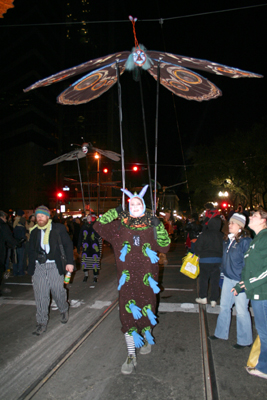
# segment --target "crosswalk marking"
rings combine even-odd
[[[170,291],[192,291],[195,289],[188,289],[174,288],[164,288],[164,291],[167,291],[165,290]]]
[[[199,313],[199,305],[194,303],[172,303],[160,302],[158,310],[160,312],[174,312],[195,313]],[[18,300],[8,297],[0,297],[0,305],[7,304],[12,305],[35,306],[35,300]],[[109,306],[113,303],[110,301],[101,301],[97,300],[88,308],[97,309],[101,309]],[[219,314],[220,310],[220,306],[216,305],[215,307],[211,307],[211,305],[207,303],[206,308],[206,312],[210,314]],[[86,303],[82,300],[71,300],[70,307],[76,308]],[[234,308],[232,312],[232,316],[236,316],[236,309]],[[250,312],[253,317],[254,315],[252,307],[250,307]]]

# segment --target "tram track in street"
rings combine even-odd
[[[66,362],[75,352],[79,348],[81,347],[88,338],[101,324],[105,319],[118,305],[118,299],[116,299],[110,306],[106,308],[100,316],[87,328],[84,331],[58,358],[19,396],[18,400],[31,400],[38,392]],[[203,378],[204,400],[219,400],[215,372],[213,363],[212,350],[208,338],[208,327],[206,305],[199,305],[199,326],[201,349],[201,353],[203,373]]]
[[[90,336],[118,306],[118,299],[116,299],[107,307],[104,310],[88,327],[84,327],[84,329],[77,339],[72,342],[50,365],[48,364],[45,370],[27,387],[17,400],[29,400],[42,396],[42,390],[51,384],[48,382],[55,380],[55,374],[61,371],[66,363],[74,354],[77,350],[82,348],[86,341]],[[198,368],[202,370],[203,381],[202,382],[203,396],[204,400],[218,400],[219,398],[217,388],[216,377],[213,362],[212,349],[208,339],[209,332],[207,316],[207,306],[203,305],[198,305],[199,319],[199,331],[201,347],[200,352],[200,363]],[[176,292],[178,291],[191,293],[194,289],[181,287],[179,288],[166,287],[163,289]],[[180,268],[180,265],[172,263],[166,267],[171,269]],[[164,302],[164,298],[162,295],[161,302],[162,305],[170,303]],[[174,310],[177,312],[180,310],[176,309]]]
[[[85,341],[95,330],[104,320],[118,305],[118,299],[116,299],[110,306],[106,308],[102,314],[87,328],[84,331],[45,371],[32,383],[30,387],[25,390],[17,400],[31,400],[35,395],[49,380],[64,364]]]
[[[201,348],[203,368],[204,391],[205,395],[205,400],[217,400],[219,399],[216,380],[216,376],[214,366],[211,346],[208,339],[209,332],[208,325],[207,316],[206,305],[199,304],[199,318],[200,332]]]

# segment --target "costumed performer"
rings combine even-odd
[[[81,255],[81,265],[84,271],[84,275],[83,282],[86,282],[88,280],[88,276],[89,270],[93,270],[93,282],[97,284],[97,277],[99,273],[100,266],[100,262],[102,246],[102,239],[99,235],[94,229],[94,224],[96,219],[95,215],[87,215],[83,220],[83,224],[80,230],[77,248]]]
[[[128,353],[127,358],[121,369],[122,374],[130,374],[137,365],[136,356],[136,348],[140,348],[140,354],[147,354],[151,352],[151,345],[155,343],[151,333],[153,328],[157,323],[155,314],[156,308],[156,295],[160,290],[158,286],[158,276],[159,270],[157,252],[168,252],[170,244],[169,236],[161,221],[146,210],[146,206],[143,198],[148,186],[147,184],[139,194],[133,194],[125,189],[120,189],[130,198],[129,211],[123,211],[121,206],[107,212],[95,223],[94,228],[104,240],[110,242],[114,250],[117,269],[117,277],[118,281],[120,318],[122,325],[121,329],[125,336]]]

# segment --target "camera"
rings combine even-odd
[[[39,263],[40,264],[44,264],[47,260],[47,255],[45,251],[41,248],[40,247],[38,254],[37,260]]]

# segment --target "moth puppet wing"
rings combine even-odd
[[[77,76],[75,75],[83,74],[94,69],[97,69],[102,66],[111,64],[118,60],[121,62],[126,61],[130,53],[128,50],[123,52],[119,52],[88,61],[77,66],[67,69],[36,82],[25,89],[24,88],[24,93],[34,89],[41,87],[48,86],[55,83],[65,80],[72,76]]]
[[[198,101],[209,100],[221,96],[221,91],[210,81],[198,74],[188,69],[189,68],[198,69],[219,75],[222,75],[234,78],[247,77],[263,77],[261,75],[216,63],[211,61],[176,55],[168,53],[153,51],[147,51],[148,55],[155,63],[148,71],[157,81],[157,63],[160,59],[160,82],[169,90],[175,94],[188,100],[194,100]]]
[[[147,53],[151,59],[157,62],[159,59],[163,62],[175,65],[181,66],[188,69],[195,69],[200,70],[219,75],[221,75],[233,78],[244,78],[248,77],[257,78],[262,78],[264,75],[257,74],[249,71],[243,70],[233,67],[228,66],[207,60],[194,58],[192,57],[177,55],[165,52],[153,51],[147,51]]]
[[[199,102],[216,98],[222,95],[222,92],[211,82],[205,78],[194,72],[185,68],[168,63],[164,62],[160,62],[160,83],[176,95],[184,98],[188,100],[194,100]],[[150,69],[146,70],[151,74],[156,81],[157,79],[157,65],[153,65]]]
[[[103,150],[96,148],[91,145],[91,143],[88,143],[88,147],[89,149],[97,152],[110,159],[114,161],[120,161],[121,154],[108,150]]]
[[[79,159],[84,157],[87,155],[81,150],[74,150],[74,151],[64,154],[44,164],[44,166],[52,165],[57,164],[63,161],[71,161]]]

